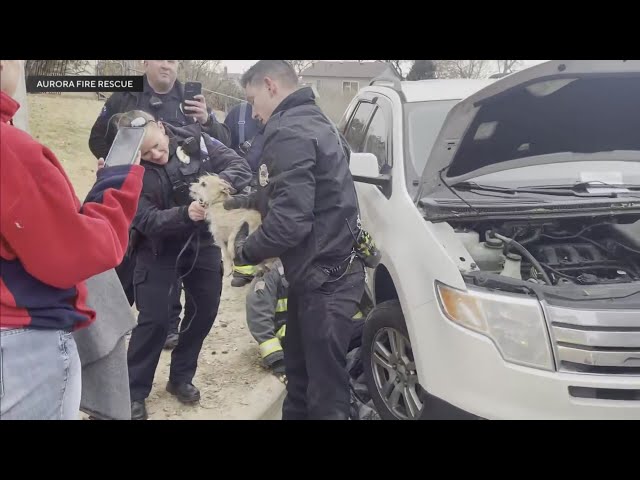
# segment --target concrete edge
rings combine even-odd
[[[237,406],[222,414],[214,414],[205,409],[199,409],[199,411],[181,416],[183,420],[278,420],[281,416],[282,405],[286,394],[286,386],[281,382],[272,374],[269,374],[255,384],[249,394],[242,398],[239,398]]]
[[[282,420],[282,409],[284,400],[286,396],[286,386],[280,382],[281,384],[281,389],[280,393],[276,399],[269,405],[265,409],[262,413],[258,420]]]
[[[284,384],[273,375],[269,374],[255,385],[250,394],[244,399],[246,404],[236,408],[231,411],[227,418],[241,420],[275,420],[280,418],[283,401],[286,395],[286,388]]]

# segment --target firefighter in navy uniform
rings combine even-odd
[[[261,127],[260,123],[253,118],[251,105],[246,102],[241,102],[230,110],[225,117],[224,124],[229,128],[231,140],[229,146],[235,150],[240,155],[244,157],[247,151],[240,147],[257,135]]]
[[[262,149],[262,126],[260,122],[252,117],[252,106],[246,102],[242,102],[230,110],[227,115],[224,122],[226,126],[230,129],[231,141],[230,147],[234,149],[240,155],[246,159],[250,167],[255,175],[258,167]],[[242,287],[253,280],[256,273],[256,267],[252,265],[233,265],[233,277],[230,284],[234,287]],[[255,187],[256,178],[252,183],[252,187]]]
[[[359,225],[356,193],[348,164],[348,156],[336,128],[316,105],[312,89],[298,87],[298,77],[289,62],[278,60],[261,60],[244,74],[242,82],[255,116],[265,123],[263,151],[258,172],[257,205],[263,217],[261,227],[245,239],[246,224],[236,241],[236,262],[240,264],[256,264],[268,258],[280,257],[290,285],[289,290],[285,356],[287,395],[283,408],[283,419],[348,419],[350,412],[349,374],[346,369],[346,356],[354,327],[353,316],[357,313],[364,291],[365,276],[363,262],[353,251]]]
[[[236,191],[244,189],[250,183],[251,173],[246,161],[232,150],[196,129],[196,135],[190,136],[191,130],[174,128],[154,121],[152,116],[142,111],[125,113],[119,120],[119,126],[143,126],[146,130],[141,150],[145,176],[137,213],[132,225],[135,235],[135,267],[133,278],[136,305],[139,313],[137,326],[132,333],[128,349],[128,366],[131,398],[132,419],[145,419],[147,415],[145,401],[151,390],[156,368],[169,328],[170,293],[178,288],[181,280],[185,290],[185,315],[180,327],[179,341],[172,353],[169,380],[166,389],[184,403],[193,403],[199,401],[200,393],[192,383],[200,350],[217,314],[222,286],[223,269],[220,248],[216,246],[204,220],[206,210],[197,202],[189,198],[189,185],[206,173],[217,174]]]
[[[156,120],[177,127],[186,127],[200,123],[204,132],[228,146],[231,141],[230,131],[225,125],[218,122],[214,114],[206,105],[204,97],[199,97],[194,101],[184,102],[184,89],[182,83],[177,80],[178,60],[145,60],[145,73],[143,77],[143,92],[117,92],[109,97],[90,131],[89,148],[96,158],[106,158],[116,133],[116,128],[112,120],[114,115],[134,110],[141,110],[152,114]],[[130,303],[133,304],[133,291],[132,278],[134,265],[128,254],[116,271]],[[171,300],[173,307],[171,325],[165,348],[173,348],[177,343],[177,333],[181,310],[180,299],[178,295]]]

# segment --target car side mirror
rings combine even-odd
[[[391,192],[391,175],[387,174],[379,174],[379,168],[378,161],[375,155],[370,153],[351,153],[350,162],[350,169],[355,182],[369,184],[378,186],[384,195],[389,199]]]
[[[375,155],[370,153],[351,153],[350,160],[350,169],[353,176],[377,177],[379,173],[378,161]]]

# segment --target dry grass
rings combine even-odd
[[[83,200],[95,181],[96,160],[88,148],[89,133],[104,103],[97,100],[54,95],[39,94],[41,95],[28,95],[29,120],[30,134],[52,150],[62,164],[74,187],[79,198]]]

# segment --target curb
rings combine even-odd
[[[282,409],[284,400],[286,396],[286,386],[279,381],[277,382],[281,385],[280,389],[281,389],[279,396],[264,410],[258,420],[282,420]]]
[[[282,404],[286,394],[286,388],[284,384],[273,375],[270,374],[257,383],[249,395],[244,399],[246,404],[231,411],[226,418],[236,420],[277,420],[281,419]]]
[[[258,382],[247,396],[238,399],[241,404],[222,415],[213,415],[205,409],[182,416],[182,420],[279,420],[281,417],[282,406],[286,393],[286,387],[273,374],[269,374]]]

